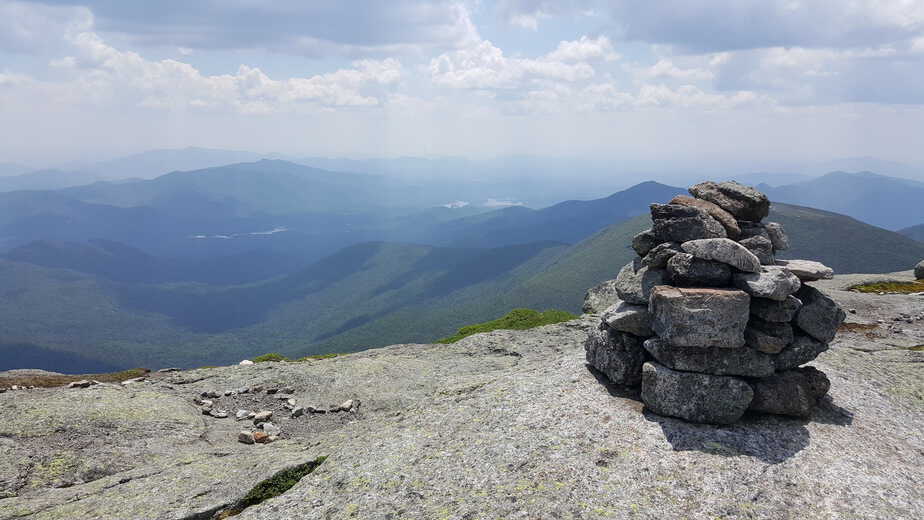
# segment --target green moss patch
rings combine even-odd
[[[267,353],[253,358],[252,361],[256,363],[269,362],[276,362],[289,361],[289,358],[281,354],[277,353]]]
[[[320,354],[304,356],[295,360],[297,362],[302,362],[307,361],[329,359],[334,358],[342,355],[338,353],[327,353],[325,354]]]
[[[453,343],[474,334],[499,330],[525,330],[545,325],[558,323],[575,319],[578,317],[566,311],[554,310],[549,310],[541,312],[530,309],[514,309],[504,316],[495,320],[466,326],[459,329],[455,335],[440,339],[435,342],[446,344]]]
[[[216,519],[224,519],[238,515],[246,509],[270,499],[281,495],[293,487],[304,477],[311,473],[327,459],[325,455],[309,462],[280,471],[271,477],[262,481],[255,486],[238,502],[232,507],[216,515]]]
[[[849,288],[850,290],[863,293],[880,293],[907,294],[911,293],[924,292],[924,280],[911,281],[890,281],[856,285]]]

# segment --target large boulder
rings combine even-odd
[[[789,249],[790,245],[789,238],[781,224],[774,222],[769,222],[764,225],[775,251],[781,251]]]
[[[647,229],[634,236],[632,242],[632,247],[640,257],[646,256],[650,250],[661,242],[651,229]]]
[[[915,278],[919,280],[924,279],[924,260],[923,260],[917,264],[914,269],[914,274]]]
[[[748,346],[762,352],[770,354],[777,354],[787,346],[794,341],[794,334],[792,326],[788,323],[766,321],[752,315],[745,333],[745,339]]]
[[[756,377],[765,377],[774,373],[775,367],[773,356],[748,347],[732,349],[721,348],[683,347],[672,346],[667,342],[658,338],[651,338],[642,343],[645,350],[660,363],[672,369],[688,372],[696,372],[714,375],[726,375]]]
[[[774,359],[774,363],[777,371],[783,371],[795,368],[812,361],[820,354],[828,349],[828,344],[820,342],[809,336],[800,334],[796,334],[792,343],[781,351]]]
[[[589,289],[585,294],[582,308],[582,312],[589,314],[597,314],[602,312],[614,304],[619,300],[616,290],[616,280],[608,280]]]
[[[744,381],[730,376],[718,376],[672,370],[658,363],[646,362],[643,366],[641,396],[642,400],[650,411],[660,415],[675,417],[698,423],[729,424],[738,420],[747,409],[753,397],[753,389]]]
[[[676,195],[670,202],[670,204],[677,204],[694,207],[707,213],[724,227],[729,238],[737,238],[741,231],[736,219],[729,213],[714,203],[705,200],[683,195]]]
[[[750,297],[742,291],[726,289],[692,288],[679,288],[668,286],[658,286],[651,292],[650,307],[652,318],[652,328],[657,336],[676,346],[738,348],[745,344],[744,333],[748,320]]]
[[[650,337],[654,334],[651,328],[651,317],[647,305],[640,305],[630,304],[623,301],[619,301],[603,313],[602,319],[612,330],[616,331],[629,333],[641,337]]]
[[[767,196],[753,188],[732,181],[719,183],[708,181],[692,186],[688,191],[697,198],[712,202],[733,215],[736,219],[741,220],[759,222],[769,214],[770,203]]]
[[[726,230],[720,223],[703,211],[697,208],[675,204],[652,204],[650,207],[653,224],[652,231],[658,238],[660,243],[672,241],[681,243],[691,240],[706,238],[719,238],[726,237]]]
[[[628,334],[611,330],[602,322],[599,327],[590,333],[584,344],[587,363],[594,368],[602,373],[613,383],[633,386],[638,385],[641,379],[641,368],[645,358],[641,339]]]
[[[823,279],[833,279],[833,269],[819,262],[807,260],[777,260],[776,264],[791,272],[803,282],[812,281]]]
[[[641,260],[637,259],[623,267],[618,274],[614,284],[619,299],[632,304],[647,304],[652,289],[657,285],[664,284],[666,277],[666,272],[662,269],[652,269],[641,265]]]
[[[803,304],[796,317],[795,323],[803,331],[822,343],[831,343],[838,329],[845,319],[846,314],[841,307],[830,298],[811,286],[804,285],[795,295]]]
[[[754,393],[749,409],[758,412],[793,416],[803,418],[808,418],[819,401],[828,391],[830,387],[830,381],[824,373],[813,367],[805,367],[782,372],[770,377],[752,380],[751,383]]]
[[[732,275],[731,269],[727,264],[698,258],[688,253],[678,253],[671,257],[667,263],[667,274],[674,285],[684,287],[704,286],[709,287],[723,287],[729,285]]]
[[[783,301],[800,289],[801,283],[799,279],[788,271],[777,266],[764,266],[758,273],[734,273],[733,278],[734,286],[757,298],[764,298],[779,301]]]
[[[711,260],[725,263],[742,271],[749,272],[759,272],[761,268],[760,260],[755,255],[742,245],[728,238],[708,238],[686,241],[681,246],[684,251],[704,260]]]
[[[795,318],[796,314],[802,306],[802,302],[794,296],[789,296],[781,301],[755,297],[751,297],[750,312],[751,314],[764,320],[774,322],[790,322]]]
[[[738,242],[757,256],[762,265],[775,265],[774,250],[771,240],[762,236],[756,236],[741,240]]]

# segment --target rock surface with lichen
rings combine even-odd
[[[889,275],[843,275],[813,285],[851,312],[831,346],[811,364],[830,378],[830,391],[805,419],[748,412],[740,422],[718,428],[645,412],[637,388],[611,384],[585,364],[583,343],[599,316],[523,331],[494,331],[447,345],[398,345],[325,360],[299,363],[265,363],[153,374],[144,383],[11,391],[0,395],[0,498],[0,519],[206,519],[238,502],[263,480],[327,455],[328,459],[282,494],[241,510],[240,519],[316,518],[349,519],[448,518],[638,518],[899,519],[924,517],[924,498],[919,491],[924,475],[924,351],[924,323],[921,296],[861,294],[846,290],[853,284],[884,279],[911,280],[911,271]],[[282,434],[271,444],[243,444],[237,435],[252,422],[202,415],[192,399],[216,390],[216,408],[270,411]],[[331,410],[354,398],[363,404],[352,412],[310,413],[290,418],[284,389],[301,405]],[[224,390],[261,386],[279,391],[225,395]],[[891,319],[911,315],[911,322]]]

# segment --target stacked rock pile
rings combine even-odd
[[[614,284],[619,300],[603,313],[601,323],[585,343],[587,362],[617,384],[641,385],[641,396],[647,408],[657,414],[682,418],[694,422],[725,424],[737,421],[746,410],[806,417],[829,388],[828,377],[814,367],[801,367],[826,349],[846,315],[835,302],[805,282],[833,277],[833,271],[818,262],[803,260],[775,260],[775,253],[790,247],[787,236],[781,224],[760,222],[768,215],[770,203],[765,195],[754,189],[734,182],[706,182],[690,187],[690,196],[676,196],[668,204],[651,204],[652,227],[633,238],[632,246],[639,256],[620,270]]]

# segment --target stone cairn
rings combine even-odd
[[[728,424],[737,421],[747,410],[807,418],[831,384],[825,374],[812,367],[801,367],[826,350],[846,314],[835,302],[805,282],[831,278],[834,271],[820,263],[806,260],[775,260],[775,252],[789,248],[789,240],[781,224],[760,222],[769,214],[770,202],[762,192],[734,182],[704,182],[688,189],[693,197],[678,195],[667,204],[651,204],[652,228],[635,236],[632,245],[639,257],[621,269],[613,285],[619,299],[603,312],[601,323],[585,342],[587,362],[617,384],[641,386],[641,398],[650,412],[701,423]]]

